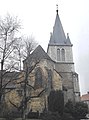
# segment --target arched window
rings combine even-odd
[[[57,49],[57,61],[60,61],[60,49]]]
[[[43,83],[42,76],[42,72],[40,68],[37,68],[35,74],[35,84],[34,85],[35,89],[42,87],[42,81]]]
[[[63,61],[65,61],[65,50],[62,48],[61,52],[62,60]]]

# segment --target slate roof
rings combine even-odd
[[[51,60],[52,62],[52,60],[44,50],[40,45],[32,52],[32,53],[29,57],[28,55],[28,59],[27,57],[28,61],[35,59],[33,60],[39,60],[44,59]]]
[[[53,29],[53,34],[51,34],[50,41],[49,40],[49,45],[71,45],[71,43],[68,35],[67,40],[61,23],[61,21],[59,17],[58,10],[57,11],[55,22]]]

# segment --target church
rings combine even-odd
[[[30,95],[34,95],[38,94],[45,89],[45,90],[40,97],[31,99],[32,100],[28,101],[28,112],[31,108],[32,111],[37,111],[42,112],[46,106],[47,109],[47,98],[51,90],[62,90],[64,94],[64,100],[65,104],[68,100],[72,100],[73,102],[78,101],[80,100],[80,96],[79,85],[78,75],[75,71],[75,69],[73,59],[73,55],[72,48],[73,46],[70,40],[69,35],[68,33],[66,38],[60,19],[58,12],[58,8],[56,11],[56,16],[55,23],[53,29],[53,33],[51,33],[50,39],[48,44],[47,53],[46,53],[40,45],[27,57],[28,58],[23,61],[23,70],[25,70],[27,65],[28,67],[30,66],[37,62],[33,70],[31,72],[28,77],[28,83],[34,87],[34,90],[28,89],[27,90],[27,94]],[[18,104],[21,99],[19,95],[19,98],[17,94],[16,96],[14,95],[21,92],[18,88],[22,86],[17,86],[17,88],[9,94],[9,100],[13,102],[15,104]],[[15,102],[14,98],[15,96],[15,99],[17,95],[17,99],[16,103]],[[38,62],[36,61],[40,61]],[[16,91],[18,92],[15,92]]]

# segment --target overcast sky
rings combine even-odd
[[[60,5],[59,6],[59,14],[65,33],[65,34],[69,33],[71,41],[73,44],[73,54],[74,58],[75,66],[76,71],[79,75],[80,89],[82,94],[87,93],[85,92],[89,91],[89,0],[0,0],[0,16],[3,16],[7,14],[8,13],[15,16],[18,16],[19,19],[21,19],[22,25],[22,34],[31,35],[35,38],[35,40],[39,42],[39,44],[43,47],[46,52],[47,48],[47,45],[49,41],[50,36],[50,32],[52,32],[56,14],[56,4]]]

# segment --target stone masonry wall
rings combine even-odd
[[[72,63],[65,63],[61,62],[63,63],[58,62],[60,63],[55,63],[55,69],[59,72],[74,72],[75,71],[74,68],[74,64]]]
[[[65,62],[73,62],[73,60],[72,47],[70,46],[49,46],[48,53],[48,54],[51,58],[53,61],[58,62],[60,61],[57,61],[57,49],[60,49],[60,52],[63,48],[65,51]],[[60,53],[60,58],[61,56],[61,51]]]
[[[62,77],[62,81],[63,85],[67,90],[65,95],[66,97],[65,102],[69,101],[67,100],[70,99],[73,101],[75,100],[74,95],[74,86],[73,81],[72,72],[67,72],[63,73],[65,72],[60,72],[60,73]],[[64,98],[65,98],[65,97],[64,96]]]

